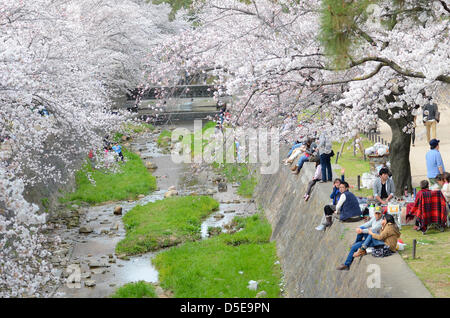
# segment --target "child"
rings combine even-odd
[[[123,158],[122,150],[121,146],[117,143],[115,143],[115,144],[112,148],[117,154],[121,159],[121,161],[124,161],[124,156]]]
[[[317,161],[316,164],[316,170],[312,180],[309,182],[307,190],[304,196],[305,201],[308,201],[312,188],[316,183],[322,179],[322,173],[321,166],[319,161]]]

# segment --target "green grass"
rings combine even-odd
[[[228,182],[239,183],[239,186],[237,190],[237,193],[242,196],[247,198],[251,198],[253,194],[255,188],[257,184],[257,180],[255,176],[251,174],[251,172],[247,164],[243,163],[222,163],[224,164],[213,163],[213,168],[226,178]]]
[[[156,128],[153,125],[145,123],[126,123],[122,125],[122,127],[121,132],[115,132],[113,140],[116,141],[120,141],[122,136],[127,135],[140,134],[147,131],[152,131]]]
[[[424,236],[421,232],[416,231],[410,226],[402,226],[401,233],[401,238],[407,245],[404,251],[399,251],[403,255],[408,255],[407,263],[416,274],[422,281],[434,297],[441,297],[450,298],[450,231],[447,229],[443,232],[431,228]],[[416,259],[412,259],[412,243],[413,239],[417,239],[416,255]]]
[[[202,147],[201,152],[208,143],[208,139],[204,137],[214,134],[214,130],[216,123],[212,121],[207,121],[203,126],[201,131],[195,131],[189,134],[184,138],[181,135],[179,139],[183,145],[183,150],[186,144],[190,148],[191,152],[191,157],[197,154],[194,148],[194,138],[197,137],[201,139]],[[172,137],[172,132],[168,130],[163,130],[159,136],[157,142],[158,146],[162,148],[168,147],[169,144]],[[207,132],[209,133],[205,132],[210,129],[214,129]]]
[[[138,281],[140,282],[130,283],[126,284],[116,290],[116,292],[109,297],[113,298],[157,298],[154,286],[151,284],[144,281]]]
[[[170,146],[169,145],[169,143],[171,139],[172,134],[171,131],[167,130],[163,130],[158,137],[157,141],[157,145],[162,148]]]
[[[201,238],[201,222],[215,210],[217,210],[219,206],[218,202],[208,196],[186,196],[182,197],[172,197],[147,204],[143,206],[137,205],[122,218],[127,232],[125,238],[116,245],[116,253],[130,255],[143,253],[179,244],[183,242],[197,240]]]
[[[75,192],[68,194],[61,200],[62,202],[73,201],[82,201],[94,204],[113,200],[115,201],[119,200],[134,199],[140,194],[147,194],[156,189],[156,178],[150,174],[139,156],[124,149],[123,154],[126,159],[126,163],[119,162],[121,169],[120,173],[113,174],[107,171],[93,170],[90,164],[86,163],[81,170],[76,173],[76,183],[77,187]],[[95,181],[95,186],[91,183],[85,173],[90,173]]]
[[[277,260],[275,242],[270,242],[271,227],[261,214],[244,219],[238,219],[238,223],[245,228],[241,231],[231,234],[223,233],[210,239],[197,242],[189,242],[158,254],[153,261],[159,272],[162,288],[174,291],[174,296],[179,298],[188,297],[193,298],[230,297],[255,297],[257,293],[263,290],[267,292],[267,298],[280,297],[281,265],[275,264]],[[247,288],[249,280],[259,281],[258,288],[255,292]]]

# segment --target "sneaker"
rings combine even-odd
[[[315,228],[317,231],[324,231],[326,227],[324,224],[321,224]]]
[[[304,198],[306,202],[307,200],[308,202],[308,200],[310,196],[311,195],[306,194]]]
[[[335,269],[337,270],[347,270],[348,272],[349,268],[349,267],[343,264],[342,264]]]
[[[293,171],[296,171],[298,168],[298,166],[294,166],[290,168],[292,172]]]
[[[295,175],[298,175],[300,171],[296,170],[291,172],[291,173]]]

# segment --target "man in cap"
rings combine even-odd
[[[439,151],[439,143],[440,141],[436,139],[432,139],[429,143],[430,145],[430,149],[427,153],[426,156],[427,176],[429,180],[431,185],[437,184],[436,176],[445,172],[443,161],[441,155]]]
[[[380,233],[382,225],[381,223],[382,219],[382,215],[381,210],[376,210],[374,216],[367,222],[362,225],[356,229],[357,235],[356,239],[354,243],[351,247],[350,251],[344,264],[337,267],[337,270],[349,270],[352,263],[355,257],[361,256],[362,252],[364,247],[364,253],[366,247],[382,245],[385,243],[382,241],[378,241],[373,239],[371,235],[369,235],[369,228],[375,233]]]

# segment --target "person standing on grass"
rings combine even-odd
[[[124,161],[124,158],[122,152],[122,147],[116,142],[114,146],[112,148],[121,159],[121,161]]]
[[[430,149],[427,153],[426,156],[427,176],[429,180],[431,185],[437,184],[436,176],[440,174],[444,174],[445,169],[441,155],[439,151],[439,143],[440,141],[436,139],[432,139],[429,143],[430,145]]]
[[[331,159],[332,149],[332,145],[331,140],[327,133],[325,132],[324,132],[320,135],[319,139],[318,150],[320,155],[320,159],[321,173],[322,178],[321,182],[327,182],[327,181],[331,182],[332,180],[332,171],[330,157]]]

